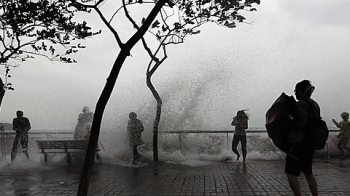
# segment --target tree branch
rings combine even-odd
[[[116,31],[110,24],[106,19],[98,7],[104,0],[100,0],[94,5],[86,5],[78,2],[74,2],[73,5],[76,4],[87,8],[91,8],[95,10],[98,14],[102,20],[103,22],[112,33],[114,36],[120,48],[121,47],[124,45],[121,40],[117,32]]]

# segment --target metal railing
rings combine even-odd
[[[179,130],[175,131],[163,131],[158,134],[178,134],[179,143],[180,145],[180,150],[182,147],[182,142],[184,134],[225,134],[226,141],[228,147],[229,145],[230,135],[228,134],[232,134],[235,132],[232,130]],[[58,139],[56,138],[68,139],[73,138],[73,131],[29,131],[29,140],[32,141],[39,139]],[[0,141],[1,155],[1,159],[4,159],[7,153],[6,148],[8,152],[12,145],[13,139],[15,135],[15,131],[5,131],[0,123]],[[267,130],[247,130],[248,135],[263,134],[267,134]],[[330,130],[330,133],[335,133],[339,132],[339,130]],[[327,152],[328,150],[328,143],[327,145]]]
[[[198,134],[219,133],[223,133],[226,134],[227,147],[228,145],[229,147],[229,134],[232,133],[233,135],[234,131],[235,130],[180,130],[176,131],[168,131],[158,132],[161,134],[178,134],[179,136],[180,149],[182,149],[182,138],[184,134],[189,134],[193,133]],[[267,134],[267,131],[265,130],[247,130],[245,131],[249,134]],[[339,130],[329,130],[330,133],[334,133],[339,132]],[[327,146],[328,148],[328,143]]]
[[[209,134],[218,133],[222,133],[226,134],[227,147],[228,145],[229,147],[229,134],[232,133],[233,135],[234,131],[232,130],[180,130],[176,131],[170,131],[158,132],[161,134],[177,134],[179,135],[179,139],[180,149],[182,149],[182,138],[183,134],[189,134],[193,133],[198,134],[206,134],[211,133]],[[267,133],[266,130],[257,130],[255,131],[247,130],[247,133]]]
[[[60,138],[64,139],[73,138],[73,131],[30,131],[29,134],[29,142],[33,142],[34,140],[41,139],[47,139],[47,140]],[[0,141],[1,155],[1,159],[5,159],[6,155],[10,153],[9,152],[12,146],[13,140],[15,136],[15,131],[5,131],[3,125],[2,127],[0,123]]]

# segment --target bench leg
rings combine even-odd
[[[67,152],[67,163],[71,163],[71,159],[70,152]]]
[[[47,163],[47,153],[44,153],[44,162]]]

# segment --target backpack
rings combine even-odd
[[[265,126],[269,137],[272,141],[276,147],[277,147],[281,150],[286,153],[288,152],[287,147],[288,143],[287,139],[287,135],[288,131],[287,126],[293,124],[294,120],[295,112],[294,108],[296,102],[293,96],[288,96],[283,92],[272,105],[269,109],[266,114],[266,122]]]
[[[307,126],[307,130],[304,135],[305,137],[304,141],[310,145],[310,146],[316,150],[321,150],[325,147],[327,139],[328,139],[329,131],[325,121],[319,116],[316,113],[314,108],[309,101],[303,100],[307,102],[314,116],[313,120],[309,121]]]

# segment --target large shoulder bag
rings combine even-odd
[[[294,108],[296,102],[293,96],[288,96],[283,92],[268,110],[266,113],[266,122],[265,126],[269,137],[272,141],[274,145],[287,154],[288,152],[287,144],[288,146],[287,135],[288,131],[287,126],[293,124],[294,120],[295,112]]]
[[[328,139],[329,131],[325,121],[319,116],[317,114],[314,108],[311,104],[310,102],[305,100],[308,104],[314,116],[313,120],[309,121],[308,123],[307,130],[305,133],[305,139],[304,141],[308,143],[310,146],[316,150],[321,150],[325,147],[327,139]]]

